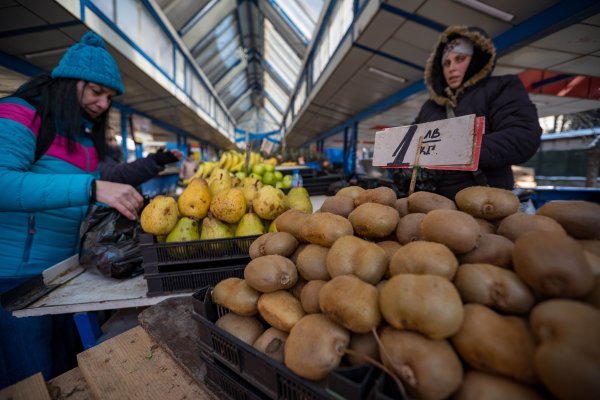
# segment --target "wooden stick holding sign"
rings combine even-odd
[[[420,168],[475,171],[478,167],[480,149],[485,123],[484,117],[476,117],[475,114],[408,126],[390,128],[376,133],[373,160],[373,165],[386,168],[410,168],[416,166]]]
[[[414,191],[414,190],[416,183],[417,172],[419,167],[419,163],[421,150],[422,148],[423,138],[424,137],[420,136],[415,157],[415,160],[412,172],[410,185],[408,195],[411,195]]]

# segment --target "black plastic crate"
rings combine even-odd
[[[205,362],[206,368],[206,380],[205,382],[210,389],[217,394],[219,399],[242,400],[266,400],[268,397],[249,384],[242,380],[235,374],[229,370],[208,354],[201,353],[201,359]]]
[[[170,273],[144,274],[148,287],[147,296],[159,295],[176,292],[191,292],[208,285],[212,286],[225,279],[233,277],[243,278],[244,271],[246,264],[241,265],[237,265],[212,268],[201,267],[200,269],[196,269]]]
[[[331,372],[326,380],[318,382],[308,380],[298,376],[282,364],[272,359],[213,324],[219,317],[229,312],[226,308],[217,306],[212,302],[211,295],[212,287],[205,287],[193,294],[193,308],[192,317],[198,322],[199,330],[199,343],[202,350],[205,354],[212,354],[213,358],[218,361],[272,399],[283,400],[305,400],[338,399],[359,400],[366,399],[374,385],[378,372],[375,368],[369,365],[354,367],[340,367]]]
[[[202,240],[185,242],[165,243],[156,243],[153,235],[143,233],[140,237],[140,244],[145,274],[153,274],[165,272],[175,272],[193,269],[206,265],[213,267],[229,266],[235,264],[246,264],[250,261],[249,252],[249,247],[258,236],[250,236],[222,239]]]

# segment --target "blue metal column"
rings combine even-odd
[[[354,122],[352,128],[349,144],[348,141],[348,136],[347,134],[348,128],[346,128],[344,142],[347,149],[349,153],[346,154],[344,161],[344,175],[348,177],[352,176],[355,172],[356,168],[356,154],[357,148],[358,126],[358,122]]]
[[[122,145],[123,155],[124,153],[125,162],[127,162],[129,157],[128,158],[127,139],[128,136],[127,131],[127,119],[128,115],[124,112],[122,111],[120,112],[121,116],[121,129]]]
[[[344,177],[348,177],[347,173],[348,167],[347,169],[348,159],[349,144],[348,141],[348,127],[345,127],[343,133],[343,161],[342,159],[343,165],[343,171]]]

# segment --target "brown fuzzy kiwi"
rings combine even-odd
[[[299,275],[296,284],[291,288],[289,290],[290,293],[299,300],[301,299],[301,293],[304,287],[304,286],[309,282],[300,276]]]
[[[600,240],[590,240],[580,239],[578,241],[583,248],[587,251],[592,253],[600,257]]]
[[[403,246],[399,243],[399,242],[391,240],[385,240],[387,241],[376,242],[376,244],[384,250],[388,256],[389,259],[391,259],[395,252]]]
[[[212,298],[213,302],[229,309],[233,312],[241,316],[252,316],[258,313],[257,304],[260,293],[251,287],[242,279],[236,277],[232,277],[221,281],[216,284],[212,292]]]
[[[427,213],[430,211],[439,209],[452,210],[458,209],[453,201],[441,195],[434,193],[422,191],[418,191],[408,196],[408,211],[411,213]]]
[[[482,234],[495,234],[497,229],[497,226],[493,222],[486,220],[482,218],[475,217],[475,219],[479,225]]]
[[[532,231],[551,231],[566,234],[566,232],[561,225],[551,218],[540,215],[532,215],[521,213],[515,213],[503,219],[498,226],[496,233],[505,237],[506,237],[514,242],[524,233]]]
[[[354,201],[351,197],[341,196],[330,196],[325,199],[320,209],[321,212],[327,212],[345,217],[347,218],[350,213],[355,209]]]
[[[301,292],[300,299],[302,306],[304,310],[307,314],[320,313],[321,311],[319,304],[319,295],[320,291],[327,281],[321,280],[311,280],[306,283],[303,288]]]
[[[448,279],[433,275],[400,274],[392,277],[381,290],[379,300],[381,312],[385,320],[396,329],[405,329],[419,332],[433,339],[442,339],[453,335],[459,330],[463,320],[463,306],[458,292],[454,286]]]
[[[240,316],[234,313],[228,313],[219,318],[215,323],[215,325],[224,330],[248,344],[252,345],[260,335],[264,332],[264,328],[261,322],[256,317]]]
[[[460,330],[451,339],[453,345],[463,360],[474,369],[482,371],[495,373],[512,378],[521,382],[530,383],[537,383],[537,378],[533,365],[533,357],[535,346],[535,342],[532,334],[529,330],[525,319],[514,316],[503,316],[484,306],[477,304],[465,304],[464,309],[464,320]]]
[[[309,314],[302,318],[291,331],[285,344],[284,357],[284,362],[287,367],[300,376],[312,380],[320,380],[326,377],[330,371],[338,366],[348,346],[350,339],[350,334],[346,329],[331,321],[322,314]]]
[[[257,339],[253,344],[253,347],[276,361],[283,363],[285,342],[287,339],[288,333],[272,327],[270,327],[261,335]]]
[[[395,231],[397,225],[399,220],[398,212],[392,207],[376,203],[363,203],[351,212],[348,218],[352,225],[356,235],[368,239],[381,239],[386,237]]]
[[[551,393],[559,399],[580,399],[597,398],[600,393],[600,382],[599,378],[600,364],[600,310],[578,301],[559,299],[542,302],[531,311],[530,320],[532,330],[539,344],[535,351],[534,365],[541,380]]]
[[[342,275],[334,278],[325,284],[321,289],[319,293],[319,306],[325,316],[349,330],[356,333],[365,333],[370,331],[378,326],[381,320],[381,315],[378,304],[378,292],[375,286],[371,285],[352,275]]]
[[[288,257],[295,251],[299,244],[297,239],[292,234],[285,232],[270,232],[260,236],[250,245],[249,254],[252,259],[266,255],[278,254],[284,257]]]
[[[400,218],[396,230],[396,237],[399,243],[404,245],[412,241],[419,240],[423,240],[423,235],[421,229],[421,224],[426,215],[425,213],[412,213]]]
[[[377,340],[372,332],[370,332],[361,334],[352,332],[349,347],[353,352],[347,356],[348,360],[351,365],[360,365],[368,363],[366,360],[367,357],[375,361],[380,362],[379,348]],[[360,353],[366,357],[362,357],[353,353]]]
[[[463,264],[459,267],[455,278],[454,283],[460,294],[464,303],[475,303],[488,306],[498,311],[510,314],[523,314],[529,311],[533,306],[535,302],[534,296],[530,288],[512,271],[489,264],[478,263],[480,264]]]
[[[279,255],[266,255],[250,261],[244,270],[244,278],[249,286],[263,293],[272,292],[282,289],[287,289],[293,287],[296,283],[298,277],[296,267],[292,261]]]
[[[351,274],[355,275],[364,281],[373,285],[380,281],[388,269],[389,261],[386,252],[374,243],[359,238],[355,236],[343,236],[335,242],[328,252],[326,261],[328,274],[333,278],[340,275],[347,275]]]
[[[441,276],[451,280],[453,279],[459,264],[457,258],[450,249],[444,245],[439,243],[422,241],[415,241],[407,244],[397,251],[391,259],[389,264],[390,276],[401,274],[415,274],[422,275],[427,274]]]
[[[400,218],[405,216],[405,215],[409,214],[408,207],[408,199],[409,198],[406,197],[402,198],[398,198],[395,203],[394,207],[398,212]]]
[[[262,294],[259,298],[257,305],[260,316],[270,325],[285,332],[289,332],[292,328],[305,314],[300,301],[287,291],[283,290]]]
[[[312,280],[328,280],[331,279],[327,270],[326,261],[329,248],[313,244],[307,244],[296,256],[296,266],[301,277],[309,281]]]
[[[491,220],[501,219],[518,211],[520,204],[519,198],[511,191],[499,188],[479,186],[474,186],[463,189],[456,194],[455,199],[457,205],[459,209],[473,216]]]
[[[349,186],[339,190],[336,194],[336,196],[345,197],[351,198],[353,200],[361,193],[365,191],[365,189],[359,186]]]
[[[580,239],[600,239],[600,204],[587,201],[566,200],[548,202],[537,210],[537,214],[546,216],[555,219],[565,229],[570,236]]]
[[[325,212],[320,212],[322,213],[313,214],[308,217],[300,228],[300,231],[303,239],[308,242],[326,247],[330,247],[337,239],[343,236],[350,235],[354,233],[352,225],[349,220],[341,216]]]
[[[391,327],[387,327],[382,330],[380,356],[385,365],[399,376],[412,398],[425,399],[445,399],[458,389],[462,381],[463,375],[463,368],[458,357],[447,340],[433,340],[414,332],[396,330]]]
[[[292,209],[286,211],[277,217],[274,221],[276,228],[278,232],[287,232],[291,234],[299,241],[305,241],[302,236],[301,232],[301,228],[305,223],[311,214],[305,213],[301,211]]]
[[[354,200],[355,206],[357,207],[362,204],[367,203],[377,203],[389,206],[394,208],[397,197],[393,189],[388,187],[382,186],[372,189],[367,189],[357,195]]]
[[[478,242],[476,247],[469,252],[459,255],[458,258],[461,264],[472,263],[486,263],[505,268],[511,268],[512,264],[512,254],[514,247],[514,243],[509,239],[503,236],[494,234],[482,234]]]
[[[469,252],[475,247],[480,236],[480,230],[479,226],[473,217],[465,212],[454,210],[433,210],[426,215],[421,224],[421,229],[425,240],[441,243],[445,245],[457,254],[461,254]]]
[[[471,370],[466,372],[463,382],[458,391],[453,394],[452,400],[500,400],[504,399],[519,400],[543,400],[544,397],[531,387],[497,375]]]
[[[549,297],[566,297],[573,298],[583,296],[592,290],[594,282],[593,274],[582,249],[577,241],[563,233],[547,231],[532,231],[523,234],[517,239],[513,252],[513,265],[516,272],[528,285]]]

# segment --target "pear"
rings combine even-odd
[[[269,232],[277,232],[277,228],[275,222],[275,220],[274,220],[269,224],[268,231]]]
[[[269,185],[264,185],[257,193],[253,201],[253,210],[259,217],[268,220],[273,220],[286,210],[285,194],[281,190]]]
[[[200,235],[198,223],[196,220],[186,217],[181,217],[173,229],[166,238],[166,243],[177,242],[184,242],[196,240],[200,240]]]
[[[142,229],[146,232],[157,236],[166,235],[175,227],[178,219],[178,208],[175,199],[167,196],[159,195],[154,198],[143,210],[140,219]]]
[[[242,190],[247,201],[247,205],[249,209],[255,196],[259,189],[265,185],[263,183],[254,177],[245,177],[242,183]]]
[[[239,223],[235,232],[236,237],[244,236],[248,236],[261,235],[265,233],[264,225],[261,219],[254,213],[246,213],[241,219]]]
[[[207,215],[211,200],[211,196],[209,188],[206,181],[201,178],[194,178],[184,190],[178,199],[177,203],[179,212],[182,216],[194,218],[199,220],[203,218]]]
[[[286,198],[286,202],[288,209],[293,209],[301,211],[310,214],[313,212],[313,208],[311,200],[308,192],[306,188],[302,187],[293,187],[288,193]]]
[[[214,179],[210,181],[209,186],[210,192],[213,197],[217,195],[219,193],[227,190],[231,188],[232,188],[232,183],[230,178],[224,178],[222,179]]]
[[[235,188],[231,188],[217,193],[213,198],[210,205],[210,210],[213,216],[224,222],[231,223],[237,223],[247,211],[246,200],[241,189]]]
[[[233,235],[229,228],[226,224],[209,214],[203,221],[200,236],[200,240],[218,239],[227,238],[232,238]]]

